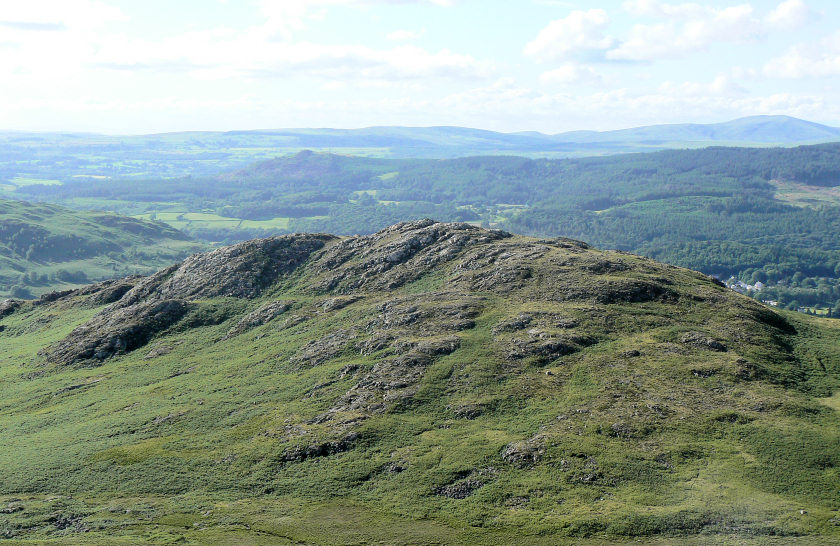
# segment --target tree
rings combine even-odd
[[[19,285],[16,285],[11,288],[10,295],[15,298],[26,299],[33,299],[33,296],[29,290],[29,289]]]

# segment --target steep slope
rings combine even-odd
[[[79,212],[59,206],[15,201],[0,200],[0,295],[19,294],[37,295],[57,289],[77,286],[93,280],[122,276],[132,273],[147,273],[207,247],[189,239],[186,235],[164,224],[149,222],[102,212]]]
[[[501,231],[426,221],[399,224],[369,236],[290,235],[249,242],[196,256],[151,276],[106,282],[37,303],[4,302],[0,313],[0,534],[24,539],[78,542],[103,538],[150,543],[182,539],[204,543],[543,543],[584,536],[596,543],[654,536],[706,543],[711,540],[747,541],[772,536],[840,538],[837,495],[840,484],[840,402],[832,393],[840,383],[840,329],[833,321],[779,314],[730,291],[704,275],[624,253],[598,251],[573,240],[525,238]]]

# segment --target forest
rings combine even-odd
[[[835,200],[826,198],[840,183],[840,143],[788,148],[744,148],[722,147],[574,159],[536,159],[508,156],[489,156],[448,159],[376,159],[304,151],[213,176],[139,180],[67,179],[59,185],[30,184],[16,189],[15,196],[62,203],[74,207],[112,210],[147,220],[161,220],[205,242],[226,243],[281,232],[317,231],[344,234],[369,233],[399,221],[428,217],[448,221],[465,221],[531,235],[572,237],[602,248],[613,248],[637,253],[727,279],[732,276],[747,282],[762,278],[769,282],[763,293],[752,295],[793,308],[808,306],[826,311],[837,309],[840,256],[840,196]],[[783,184],[795,184],[814,199],[793,203],[778,188]]]

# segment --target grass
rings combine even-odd
[[[801,207],[840,206],[840,188],[834,187],[813,186],[800,183],[774,180],[770,182],[776,187],[776,191],[775,198],[786,203]]]
[[[839,442],[840,330],[837,321],[783,313],[792,328],[782,331],[770,325],[758,304],[701,280],[696,274],[623,254],[559,251],[531,261],[536,280],[510,292],[462,292],[453,260],[398,288],[356,292],[363,298],[338,311],[324,312],[323,302],[334,296],[310,288],[333,271],[301,269],[255,301],[215,299],[194,302],[200,310],[231,309],[221,324],[164,331],[148,346],[95,367],[55,368],[45,364],[37,353],[101,310],[80,299],[27,308],[3,319],[0,337],[0,496],[0,532],[36,542],[261,543],[554,543],[599,544],[620,542],[778,544],[838,539]],[[359,341],[377,334],[382,305],[405,298],[421,309],[434,308],[482,297],[474,327],[458,332],[459,349],[432,361],[409,396],[374,414],[344,412],[345,420],[315,420],[389,357],[385,350],[363,354],[350,346],[317,366],[300,365],[295,358],[307,344],[338,330],[356,330]],[[558,286],[593,286],[602,279],[573,264],[603,257],[630,265],[630,270],[609,275],[611,279],[663,278],[682,295],[678,301],[604,304],[551,299]],[[528,336],[527,330],[498,334],[498,325],[525,312],[557,317],[528,326],[559,336],[576,335],[594,342],[549,362],[506,358],[514,340]],[[292,302],[292,309],[276,320],[227,340],[221,338],[246,313],[273,299]],[[334,441],[350,431],[360,435],[350,449],[292,461],[284,456],[295,447]],[[501,456],[509,446],[521,442],[538,444],[541,456],[522,465]],[[723,341],[728,351],[717,352],[681,343],[681,335],[699,331]],[[435,492],[474,476],[484,484],[464,499],[448,498]],[[436,324],[419,322],[398,335],[405,342],[450,336],[423,332]],[[170,353],[146,359],[150,347],[170,346]],[[756,377],[744,380],[742,360],[754,364]],[[341,371],[357,365],[358,375]],[[293,315],[305,321],[285,323]]]
[[[135,274],[148,274],[205,248],[205,246],[164,225],[138,221],[108,213],[75,211],[60,206],[0,200],[0,297],[9,295],[13,285],[23,286],[34,297],[50,291],[74,288],[92,281]]]
[[[59,180],[23,177],[18,176],[13,178],[9,180],[10,184],[16,188],[31,185],[60,185],[63,183]]]
[[[204,213],[181,211],[154,211],[136,215],[136,218],[145,220],[156,219],[165,223],[177,229],[189,228],[194,229],[211,228],[234,229],[255,229],[276,230],[280,232],[285,232],[289,229],[291,218],[281,217],[265,220],[246,220],[209,213]],[[324,217],[311,217],[318,220]]]

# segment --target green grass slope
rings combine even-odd
[[[40,543],[387,544],[684,543],[830,543],[840,540],[840,398],[840,325],[835,321],[772,311],[698,273],[624,253],[598,251],[568,239],[534,239],[466,225],[423,221],[399,224],[370,236],[291,235],[243,243],[191,258],[154,275],[94,285],[48,302],[0,303],[0,537]]]
[[[208,248],[165,224],[148,222],[104,212],[81,212],[53,205],[0,200],[0,295],[35,296],[58,289],[74,288],[92,281],[134,274],[146,274],[179,260],[190,254]]]

